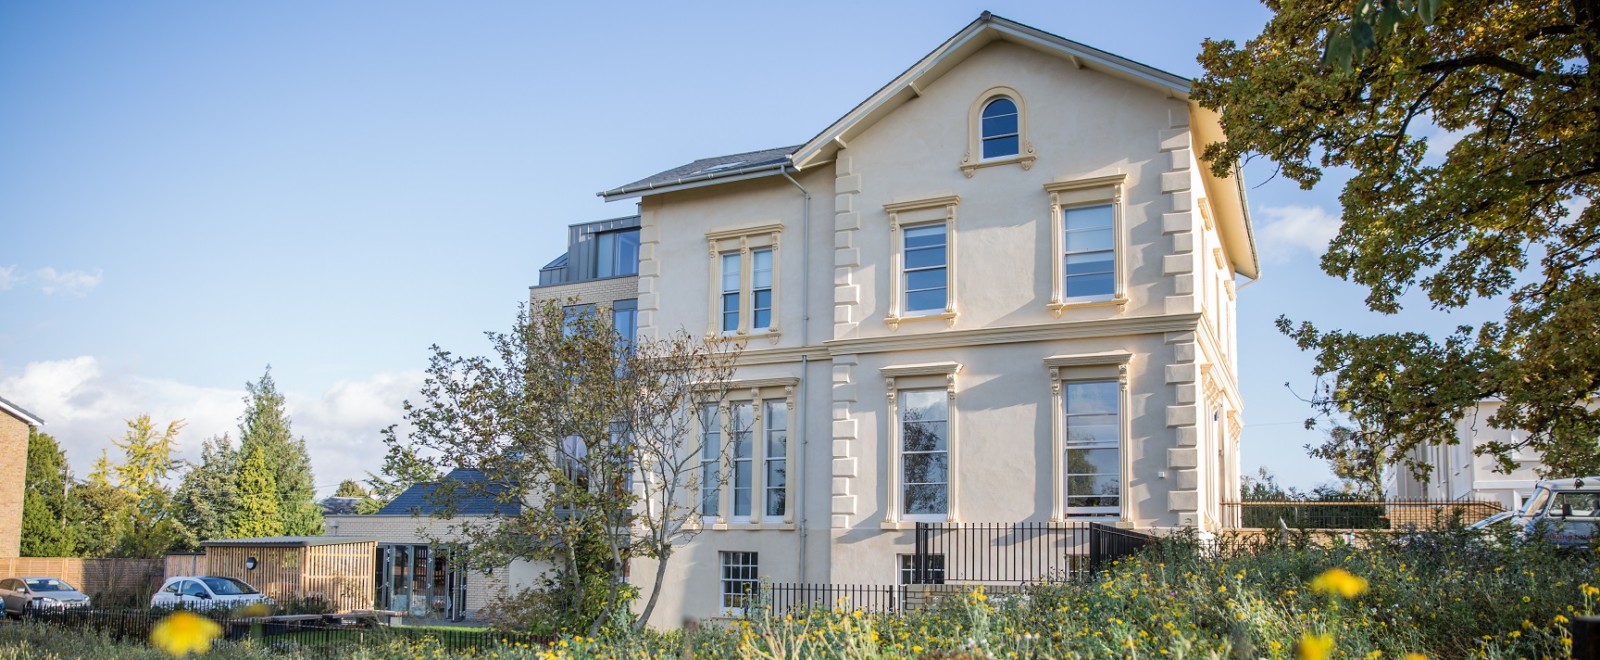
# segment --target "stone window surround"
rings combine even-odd
[[[767,337],[775,344],[780,337],[781,285],[781,258],[779,240],[783,227],[782,223],[770,223],[765,225],[715,230],[705,234],[708,244],[708,307],[707,312],[708,330],[705,337],[708,342],[740,341],[756,337]],[[769,248],[772,252],[772,308],[771,323],[765,329],[752,329],[750,325],[754,317],[752,292],[753,274],[751,251]],[[721,322],[722,286],[721,271],[722,255],[738,253],[741,265],[739,325],[736,331],[723,332]]]
[[[881,367],[879,371],[885,379],[887,442],[890,460],[885,463],[886,473],[884,480],[886,497],[885,518],[880,527],[886,529],[912,529],[916,522],[959,522],[959,435],[958,412],[956,403],[957,381],[962,365],[956,362],[929,363]],[[947,431],[947,513],[941,516],[906,515],[901,512],[902,465],[901,456],[901,437],[898,395],[900,389],[936,389],[941,387],[946,390],[948,398]]]
[[[901,323],[918,320],[941,319],[952,326],[957,315],[957,239],[958,229],[956,208],[961,200],[957,194],[883,205],[888,217],[890,251],[889,304],[885,320],[890,331],[896,331]],[[907,314],[903,313],[905,291],[903,267],[904,257],[904,244],[900,230],[904,227],[943,223],[946,228],[946,306],[943,312],[926,311]]]
[[[1108,175],[1052,182],[1043,185],[1050,198],[1051,246],[1051,297],[1047,307],[1058,319],[1067,308],[1102,306],[1113,306],[1124,308],[1128,303],[1126,283],[1126,227],[1123,190],[1126,176],[1123,172]],[[1114,287],[1111,297],[1100,297],[1068,299],[1065,294],[1065,233],[1063,209],[1078,207],[1107,205],[1111,206],[1113,211]]]
[[[969,110],[968,123],[968,149],[959,166],[967,178],[972,178],[980,168],[1019,163],[1024,170],[1030,170],[1036,159],[1034,148],[1028,138],[1029,128],[1027,108],[1022,95],[1011,86],[994,86],[978,95]],[[997,97],[1007,97],[1017,105],[1019,149],[1017,154],[987,159],[982,158],[982,110]]]
[[[1128,413],[1129,395],[1129,364],[1132,358],[1129,352],[1117,352],[1049,356],[1042,361],[1048,370],[1052,396],[1052,521],[1077,521],[1098,518],[1114,522],[1125,522],[1129,520],[1129,489],[1131,478],[1128,451],[1131,417]],[[1115,380],[1120,383],[1120,436],[1121,492],[1119,498],[1120,513],[1115,517],[1099,515],[1071,515],[1065,504],[1066,491],[1065,462],[1066,453],[1064,383],[1074,381],[1100,381]]]
[[[764,468],[767,455],[764,421],[765,401],[780,400],[785,401],[791,426],[786,443],[786,466],[798,466],[792,426],[795,414],[799,378],[782,377],[730,381],[723,399],[717,402],[722,429],[719,457],[725,464],[731,453],[732,432],[730,407],[736,403],[752,404],[752,491],[751,512],[749,516],[733,517],[732,475],[720,488],[716,520],[702,520],[703,527],[714,530],[794,530],[794,504],[797,500],[798,479],[787,478],[785,511],[782,520],[764,520],[766,489]],[[695,408],[697,417],[701,405],[714,402],[708,398],[698,402]]]

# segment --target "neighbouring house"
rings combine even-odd
[[[548,300],[563,304],[568,320],[574,320],[585,314],[608,313],[614,326],[622,337],[636,337],[640,234],[640,216],[627,217],[570,225],[567,251],[540,270],[538,286],[532,287],[531,301],[535,303]]]
[[[0,558],[19,557],[30,429],[36,429],[44,424],[42,419],[4,398],[0,398]]]
[[[1392,499],[1457,500],[1487,500],[1496,502],[1508,510],[1519,508],[1539,479],[1537,471],[1543,468],[1538,452],[1525,448],[1514,451],[1511,456],[1517,467],[1509,473],[1499,472],[1499,463],[1494,457],[1477,455],[1475,450],[1490,442],[1515,443],[1526,441],[1527,431],[1491,427],[1488,422],[1502,404],[1497,401],[1483,401],[1456,423],[1457,444],[1416,447],[1411,454],[1411,459],[1431,468],[1427,479],[1420,479],[1405,467],[1391,468],[1385,474],[1386,495]]]
[[[501,486],[468,487],[486,481],[483,473],[465,468],[452,470],[442,479],[457,482],[449,500],[436,496],[441,484],[434,482],[413,484],[375,514],[325,514],[326,537],[375,540],[373,567],[374,606],[378,609],[406,612],[412,617],[451,620],[477,619],[494,598],[509,591],[535,585],[542,569],[530,562],[517,562],[505,569],[478,571],[451,556],[450,546],[462,539],[451,527],[481,522],[492,514],[515,515],[520,507],[516,502],[500,502]],[[448,511],[449,520],[438,517]]]
[[[628,321],[642,340],[682,329],[744,347],[728,397],[703,403],[698,414],[707,465],[734,462],[732,482],[699,494],[704,532],[674,554],[653,625],[675,626],[685,617],[737,613],[755,582],[891,584],[945,574],[942,554],[911,567],[917,523],[1020,523],[1066,526],[1087,520],[1132,530],[1221,529],[1231,525],[1221,505],[1238,494],[1242,402],[1237,384],[1236,277],[1257,278],[1259,265],[1241,179],[1216,175],[1197,156],[1205,144],[1224,139],[1218,116],[1189,100],[1190,80],[986,13],[802,144],[698,160],[600,193],[608,201],[637,200],[638,216],[572,228],[569,252],[542,271],[533,301],[578,296],[580,305],[628,302]],[[653,560],[638,559],[631,575],[654,576]],[[614,260],[637,254],[637,269]]]

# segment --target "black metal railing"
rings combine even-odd
[[[1265,528],[1371,530],[1392,529],[1396,530],[1411,529],[1424,530],[1441,529],[1454,524],[1468,524],[1505,510],[1498,502],[1486,500],[1376,500],[1351,498],[1310,501],[1288,500],[1248,500],[1222,503],[1225,520],[1237,521],[1236,526],[1244,529]]]
[[[430,642],[446,649],[490,649],[513,644],[541,645],[550,642],[546,638],[474,628],[403,626],[382,625],[375,618],[346,615],[313,615],[253,618],[233,618],[225,609],[193,612],[212,619],[222,627],[222,638],[228,640],[255,639],[274,648],[334,657],[392,644]],[[23,617],[28,624],[58,627],[64,630],[92,632],[130,643],[141,643],[148,640],[151,631],[160,620],[171,614],[170,610],[95,607],[37,611]]]
[[[1027,522],[1023,523],[916,523],[910,582],[915,584],[946,583],[1008,583],[1013,584],[1060,581],[1088,577],[1117,560],[1139,551],[1155,539],[1150,536],[1097,523],[1083,522]]]
[[[858,610],[877,613],[895,613],[903,611],[906,606],[907,585],[787,583],[761,583],[757,601],[777,614],[799,613],[811,610]]]

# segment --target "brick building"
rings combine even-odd
[[[20,557],[20,543],[26,476],[27,449],[30,430],[42,426],[44,422],[38,417],[4,398],[0,398],[0,557]]]

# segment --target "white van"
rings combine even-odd
[[[1539,481],[1521,509],[1513,515],[1498,514],[1475,524],[1471,528],[1497,527],[1501,524],[1510,524],[1522,535],[1543,537],[1562,547],[1592,547],[1596,534],[1600,529],[1600,477],[1577,478]]]

